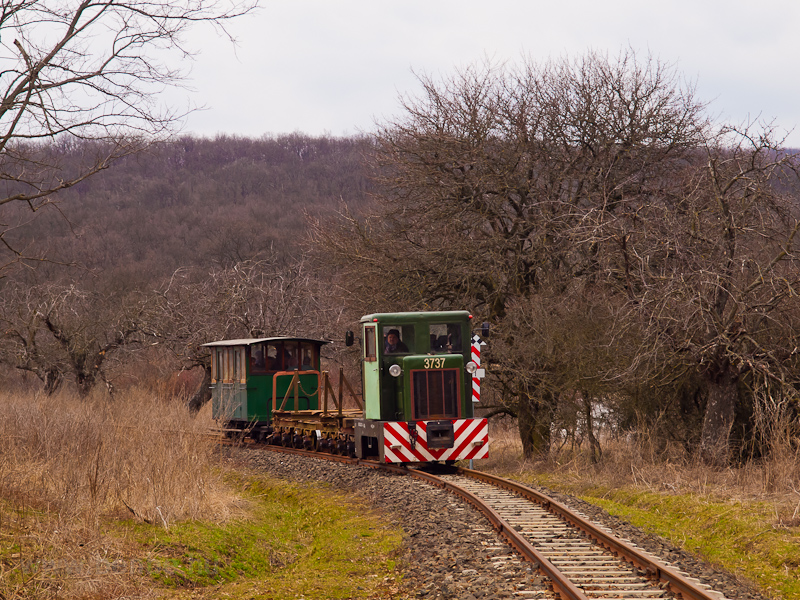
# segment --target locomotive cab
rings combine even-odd
[[[362,317],[363,381],[365,418],[355,422],[357,457],[378,456],[382,462],[407,462],[480,458],[488,456],[488,426],[485,419],[474,419],[472,397],[473,383],[477,365],[471,358],[471,315],[466,311],[371,314]]]

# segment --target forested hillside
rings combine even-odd
[[[327,317],[338,314],[330,294],[323,303],[323,279],[307,267],[303,254],[308,220],[336,212],[344,202],[357,209],[367,201],[368,185],[361,156],[370,149],[368,139],[316,138],[297,134],[257,140],[222,136],[211,140],[186,137],[152,146],[145,152],[123,158],[94,176],[53,196],[53,203],[31,215],[24,205],[7,207],[5,241],[26,255],[5,268],[0,279],[2,336],[0,346],[1,377],[8,383],[27,373],[27,385],[42,385],[50,393],[66,382],[87,395],[101,382],[109,388],[134,382],[152,385],[184,369],[207,371],[209,358],[200,344],[228,336],[301,333],[318,336],[342,334]],[[93,150],[91,141],[65,151],[61,169],[67,173],[79,155]]]
[[[59,210],[44,210],[26,226],[17,229],[8,237],[14,246],[27,247],[53,261],[72,264],[90,270],[99,281],[114,280],[152,285],[179,267],[224,266],[274,255],[284,258],[297,258],[306,225],[305,214],[316,215],[337,209],[341,201],[358,208],[365,200],[368,186],[362,164],[362,153],[369,149],[367,139],[317,138],[297,134],[273,138],[251,139],[221,136],[214,139],[184,137],[152,147],[146,152],[122,158],[102,172],[55,196]],[[80,278],[77,270],[45,268],[33,275],[35,279]],[[29,216],[19,207],[21,221],[29,221]]]

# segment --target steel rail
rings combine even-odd
[[[685,600],[719,600],[719,594],[707,592],[673,569],[657,562],[652,558],[638,549],[626,544],[614,536],[599,529],[592,523],[571,511],[568,507],[545,495],[522,484],[486,473],[458,467],[458,473],[513,492],[535,502],[583,532],[590,538],[608,550],[634,565],[645,573],[649,578],[664,582],[668,585],[670,591],[681,596]]]
[[[443,488],[460,497],[473,506],[486,517],[495,529],[507,540],[510,545],[526,559],[539,565],[540,570],[546,575],[551,582],[555,591],[565,600],[589,600],[588,596],[562,573],[543,555],[522,536],[515,530],[494,510],[479,498],[470,492],[453,483],[445,481],[434,475],[414,469],[404,469],[405,473],[439,487]],[[395,467],[393,471],[399,469]]]

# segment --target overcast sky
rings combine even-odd
[[[235,49],[207,29],[195,30],[189,43],[200,50],[191,72],[192,92],[170,92],[171,101],[207,106],[189,117],[183,130],[208,137],[220,133],[256,136],[299,131],[310,134],[348,135],[372,130],[375,121],[399,113],[398,93],[415,93],[419,88],[413,71],[446,76],[459,67],[484,60],[519,62],[526,54],[538,61],[566,55],[575,57],[591,49],[615,55],[625,46],[675,65],[686,78],[696,81],[698,98],[711,102],[710,112],[722,121],[739,123],[750,117],[772,120],[785,130],[795,129],[787,143],[800,148],[800,75],[797,62],[800,49],[800,1],[780,0],[758,5],[751,0],[673,0],[654,2],[643,0],[497,0],[491,1],[457,0],[262,0],[260,11],[233,24],[230,29],[239,41]]]

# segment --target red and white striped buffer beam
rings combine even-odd
[[[476,459],[487,458],[489,441],[488,432],[488,420],[483,418],[453,420],[454,440],[453,448],[429,449],[427,443],[427,422],[421,421],[410,424],[417,430],[413,443],[409,431],[409,422],[383,422],[384,452],[384,463],[401,463]]]
[[[472,402],[476,403],[480,402],[480,379],[485,378],[485,370],[480,368],[481,360],[481,346],[487,345],[485,341],[484,343],[477,334],[472,336],[471,353],[471,359],[478,367],[472,377]]]

